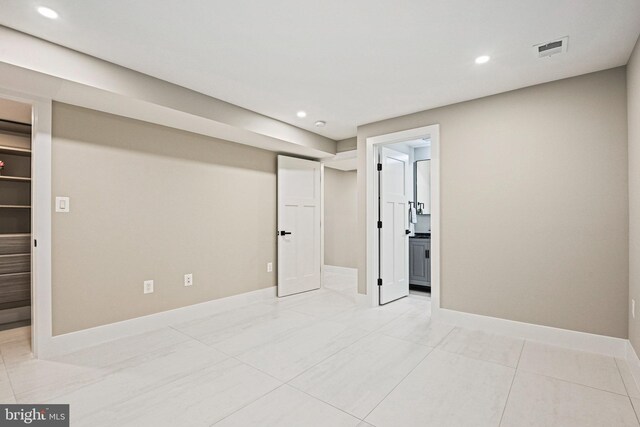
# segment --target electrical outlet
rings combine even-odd
[[[632,299],[632,317],[635,318],[635,299]]]
[[[192,286],[193,284],[193,274],[189,273],[191,274],[185,274],[184,277],[184,286]]]
[[[145,281],[144,282],[144,294],[153,293],[154,291],[154,281],[152,280],[147,280]]]
[[[273,264],[274,263],[270,262],[268,263],[267,264],[267,272],[272,272],[273,270]]]

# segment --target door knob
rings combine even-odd
[[[406,229],[405,232],[406,235],[410,234],[412,232],[410,230]]]
[[[292,234],[291,232],[281,231],[280,232],[280,236],[283,236]]]

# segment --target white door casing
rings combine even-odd
[[[380,162],[382,166],[380,173],[380,219],[382,226],[380,233],[380,277],[382,281],[379,303],[384,304],[408,295],[409,291],[409,261],[408,256],[409,250],[407,228],[408,230],[408,210],[411,191],[409,170],[410,164],[408,155],[382,146],[380,153]]]
[[[277,220],[278,224],[278,296],[280,297],[320,288],[321,279],[321,166],[319,162],[279,155],[278,160],[277,192],[278,204]]]

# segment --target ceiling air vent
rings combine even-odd
[[[563,53],[567,53],[568,43],[568,36],[560,39],[539,44],[534,46],[534,52],[536,56],[540,58],[545,57],[549,57],[555,54]]]

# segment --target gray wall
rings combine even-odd
[[[356,171],[343,171],[325,167],[324,208],[324,264],[329,265],[353,268],[357,268],[357,188]]]
[[[364,174],[365,141],[366,137],[440,123],[441,161],[441,295],[443,308],[537,324],[618,337],[627,338],[628,264],[628,181],[626,81],[625,67],[614,69],[549,83],[362,126],[358,130],[359,168],[359,290],[366,293],[365,224],[366,200]]]
[[[276,272],[267,273],[266,262],[276,262],[276,155],[271,152],[55,102],[53,110],[53,196],[70,196],[71,213],[53,213],[53,333],[57,335],[276,285]],[[143,280],[155,279],[155,293],[143,295]],[[194,286],[183,287],[183,276],[193,272]]]
[[[640,41],[636,45],[627,69],[627,89],[628,123],[629,181],[629,288],[630,299],[635,299],[636,304],[640,304]],[[629,338],[637,353],[640,353],[640,305],[636,309],[636,319],[632,318],[629,312]]]

